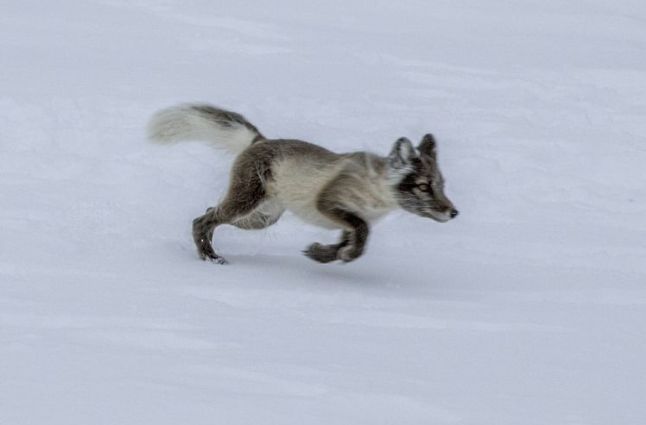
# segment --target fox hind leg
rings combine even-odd
[[[236,177],[231,181],[227,193],[221,203],[208,209],[205,214],[193,220],[192,234],[200,258],[204,260],[208,259],[220,264],[226,264],[226,260],[214,252],[212,245],[213,233],[216,227],[222,224],[231,224],[244,229],[266,227],[276,221],[282,212],[274,209],[275,217],[265,213],[265,208],[256,209],[263,204],[267,196],[264,183],[266,176],[262,176],[248,162],[240,161],[234,168],[232,175]]]
[[[196,218],[193,222],[193,236],[200,258],[204,260],[208,259],[219,264],[227,264],[226,260],[221,256],[216,254],[212,246],[212,240],[214,231],[217,226],[221,224],[230,224],[241,229],[263,229],[270,226],[276,222],[282,214],[283,210],[278,207],[266,208],[261,205],[247,215],[238,215],[234,218],[225,219],[220,212],[227,209],[220,206],[209,208],[203,216]]]
[[[200,258],[204,260],[208,259],[219,264],[227,264],[226,260],[222,257],[216,254],[212,246],[212,240],[214,229],[219,225],[225,222],[218,214],[218,207],[213,208],[209,208],[205,214],[193,220],[193,238]]]

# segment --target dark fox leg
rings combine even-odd
[[[342,222],[352,229],[349,233],[349,241],[347,245],[339,249],[337,253],[337,258],[345,262],[349,262],[359,257],[363,254],[369,233],[369,228],[367,223],[362,219],[353,213],[339,209],[334,209],[330,211],[330,215],[334,216],[341,222]]]
[[[362,219],[355,214],[338,207],[328,209],[320,208],[321,212],[347,229],[343,231],[341,243],[331,245],[323,245],[316,243],[313,244],[304,252],[306,256],[320,262],[325,263],[333,261],[337,259],[346,262],[350,262],[362,255],[366,244],[369,232],[368,224]]]
[[[249,222],[240,223],[238,220],[242,216],[249,214],[249,209],[253,209],[253,205],[245,204],[228,203],[225,201],[214,208],[210,208],[203,216],[196,218],[193,222],[193,236],[200,258],[204,260],[208,259],[221,264],[226,264],[226,260],[222,257],[216,254],[212,246],[212,241],[213,233],[216,227],[222,224],[231,224],[243,229],[260,228],[260,217],[253,221],[254,227],[247,225],[243,225]],[[270,224],[264,224],[264,228]],[[248,217],[242,217],[243,220]],[[255,212],[250,215],[254,216]]]
[[[316,243],[311,245],[305,252],[308,257],[320,262],[326,263],[337,259],[346,262],[350,262],[362,255],[368,238],[369,228],[368,223],[344,205],[342,200],[348,195],[344,191],[352,185],[352,175],[342,173],[339,177],[331,181],[321,192],[317,201],[317,208],[319,212],[336,223],[344,230],[341,241],[337,244],[324,246]]]
[[[217,207],[213,208],[209,208],[204,215],[193,220],[193,238],[199,255],[202,260],[210,259],[221,264],[226,264],[226,260],[222,257],[216,254],[211,244],[214,229],[220,224],[223,224],[217,213]]]
[[[303,252],[306,256],[316,261],[323,263],[328,263],[338,259],[338,251],[342,248],[346,247],[350,242],[351,235],[349,231],[343,231],[340,241],[337,244],[323,245],[319,243],[313,243]]]
[[[194,220],[193,225],[193,236],[200,256],[204,261],[206,258],[221,264],[226,264],[226,260],[215,253],[212,247],[212,239],[215,228],[221,224],[229,224],[242,229],[262,229],[270,226],[276,222],[280,217],[282,211],[276,214],[256,210],[245,216],[227,220],[218,214],[219,205],[218,207],[207,209],[206,214]]]
[[[243,156],[234,165],[231,182],[225,197],[218,206],[207,209],[206,213],[193,221],[193,238],[200,258],[204,260],[208,259],[221,264],[225,264],[226,260],[215,253],[211,244],[214,230],[218,226],[222,224],[232,224],[236,225],[237,221],[251,215],[257,207],[263,203],[267,196],[264,184],[265,177],[257,172],[257,167]],[[237,226],[245,228],[251,227]]]

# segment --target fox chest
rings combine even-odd
[[[334,229],[343,228],[342,224],[329,218],[320,211],[317,205],[321,196],[327,196],[324,190],[329,188],[329,182],[334,180],[338,169],[318,169],[314,167],[293,166],[275,169],[273,182],[270,186],[271,193],[278,198],[286,209],[304,221],[319,227]],[[343,208],[356,214],[368,222],[377,221],[392,210],[395,202],[388,196],[388,191],[377,182],[361,179],[361,184],[342,185],[343,183],[333,191],[334,197],[331,202]]]

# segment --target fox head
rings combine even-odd
[[[396,200],[402,209],[417,215],[433,219],[439,222],[446,222],[458,216],[458,211],[444,193],[444,180],[440,172],[437,161],[436,143],[432,134],[428,134],[423,137],[416,150],[409,139],[402,137],[395,142],[391,152],[388,157],[388,165]]]

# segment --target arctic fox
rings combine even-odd
[[[227,193],[218,205],[207,209],[206,213],[193,221],[193,236],[200,258],[226,265],[226,260],[215,252],[212,246],[213,231],[220,224],[230,224],[241,229],[261,229],[274,224],[286,209],[305,221],[321,227],[343,230],[339,242],[331,245],[311,244],[303,253],[310,258],[321,263],[336,261],[350,262],[361,256],[365,249],[371,223],[397,208],[440,222],[448,221],[458,216],[458,211],[444,193],[444,181],[437,164],[436,143],[432,134],[425,135],[416,149],[409,139],[402,137],[395,142],[389,155],[384,157],[367,152],[335,153],[315,144],[293,139],[266,139],[256,127],[239,114],[206,104],[184,104],[161,110],[153,116],[148,126],[149,139],[159,143],[169,143],[188,139],[205,141],[238,154],[233,164]]]

